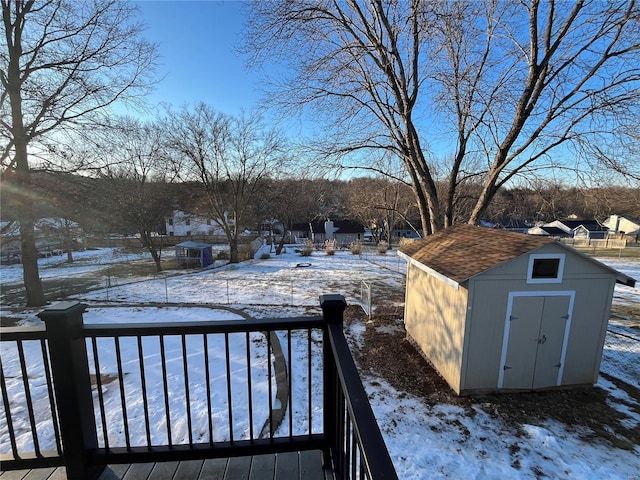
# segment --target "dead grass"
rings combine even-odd
[[[139,260],[130,262],[106,265],[99,269],[81,274],[47,278],[42,280],[43,290],[48,301],[52,302],[64,300],[69,296],[85,293],[96,289],[125,284],[137,279],[146,278],[153,278],[156,274],[155,263],[151,260]],[[0,284],[0,302],[4,305],[22,305],[26,302],[25,291],[22,284]],[[175,269],[175,263],[172,259],[162,261],[163,270],[167,272]],[[64,268],[68,268],[69,264],[60,264]],[[183,269],[176,273],[184,273]]]
[[[576,249],[591,256],[598,257],[621,258],[631,258],[636,259],[640,258],[640,244],[636,243],[631,243],[625,248],[599,248],[584,246],[586,247],[578,247],[574,246]]]
[[[611,308],[611,315],[616,318],[616,320],[625,325],[631,328],[640,330],[640,305],[634,305],[630,304],[626,305],[618,305],[614,304]]]

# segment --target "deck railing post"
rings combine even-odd
[[[338,379],[335,361],[332,351],[328,331],[330,325],[337,326],[342,330],[343,320],[343,314],[347,304],[343,295],[333,294],[320,295],[320,305],[322,309],[325,326],[323,337],[323,429],[325,441],[324,458],[325,467],[334,468],[331,452],[335,455],[339,455],[340,440],[337,438],[340,420],[338,416],[339,409],[338,400]]]
[[[60,428],[68,480],[88,480],[97,478],[105,467],[89,464],[89,451],[97,448],[98,445],[93,406],[91,384],[85,338],[79,334],[83,324],[83,313],[86,309],[86,305],[72,302],[63,302],[48,307],[37,315],[45,322],[46,327]]]

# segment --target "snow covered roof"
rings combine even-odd
[[[561,228],[564,226],[567,230],[572,231],[582,226],[584,228],[589,231],[606,231],[609,229],[602,225],[596,220],[572,220],[556,220],[547,224],[543,225],[543,228],[548,227],[557,227]]]
[[[542,235],[549,235],[555,237],[566,237],[571,236],[567,232],[558,227],[534,227],[528,231],[529,234]]]

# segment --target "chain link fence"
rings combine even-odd
[[[81,301],[103,301],[112,303],[135,304],[191,304],[214,305],[249,305],[317,306],[319,295],[330,293],[336,293],[344,295],[348,303],[362,305],[367,308],[363,303],[362,280],[303,282],[295,279],[269,280],[262,278],[253,279],[244,277],[215,278],[214,276],[185,276],[160,278],[135,282],[115,282],[105,278],[105,288],[81,295]],[[370,309],[370,293],[368,299]],[[194,289],[194,282],[198,287]]]
[[[385,268],[395,273],[406,274],[407,266],[407,261],[398,255],[396,250],[389,250],[386,255],[380,255],[366,249],[361,255],[362,258],[374,264]]]

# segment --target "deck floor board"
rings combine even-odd
[[[290,452],[271,455],[260,455],[252,457],[238,457],[188,461],[113,465],[108,466],[102,473],[99,480],[289,480],[322,480],[332,478],[331,474],[322,469],[322,452],[317,451],[309,452]],[[29,470],[21,470],[0,472],[0,480],[66,480],[66,468],[61,467]]]
[[[258,456],[254,456],[252,460],[252,465],[249,480],[261,480],[267,478],[274,478],[275,464],[276,459],[275,455],[260,455]]]
[[[194,460],[188,461],[180,462],[174,476],[172,480],[191,480],[195,479],[200,478],[200,474],[203,468],[204,460]]]

